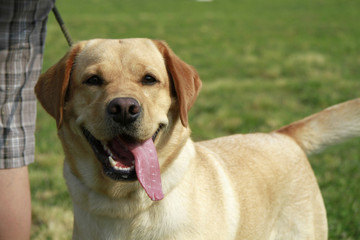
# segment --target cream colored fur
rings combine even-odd
[[[165,43],[146,39],[104,40],[97,39],[78,43],[56,64],[42,75],[36,87],[36,93],[44,108],[56,119],[65,154],[64,174],[74,206],[74,239],[88,240],[92,239],[159,240],[185,240],[284,239],[327,239],[327,223],[325,207],[317,182],[306,155],[343,140],[360,135],[360,98],[330,108],[270,133],[259,133],[229,136],[196,143],[191,140],[187,119],[187,112],[195,101],[201,84],[195,69],[180,60]],[[141,141],[152,136],[160,123],[166,124],[157,137],[155,143],[159,158],[163,188],[165,199],[158,201],[151,201],[137,181],[128,182],[114,181],[103,174],[102,167],[80,129],[85,126],[97,139],[105,141],[114,137],[105,112],[106,107],[111,98],[124,97],[134,97],[140,102],[144,112],[140,125],[133,136]],[[158,77],[159,82],[151,87],[138,84],[143,75],[150,72]],[[83,81],[92,74],[99,74],[106,83],[100,86],[87,86]]]

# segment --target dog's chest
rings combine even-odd
[[[74,234],[74,239],[99,239],[120,240],[124,239],[129,240],[172,239],[176,236],[176,239],[189,239],[185,236],[190,232],[194,235],[194,231],[183,231],[183,229],[189,230],[193,228],[186,219],[185,211],[164,211],[164,208],[160,207],[152,207],[146,211],[139,213],[133,217],[124,219],[94,215],[79,208],[74,210],[75,215]]]

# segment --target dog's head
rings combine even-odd
[[[47,112],[55,118],[65,153],[71,157],[96,159],[97,163],[86,162],[102,173],[102,177],[118,181],[138,180],[152,199],[161,199],[161,194],[159,190],[160,173],[158,160],[156,154],[156,148],[165,146],[175,125],[181,125],[186,129],[188,125],[188,113],[194,102],[201,86],[201,82],[195,69],[178,58],[164,42],[146,39],[103,40],[98,39],[78,43],[57,63],[41,76],[35,88],[36,94],[40,102]],[[81,164],[72,163],[72,170],[80,175],[86,161]],[[78,148],[70,151],[69,147]]]

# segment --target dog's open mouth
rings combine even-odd
[[[116,181],[129,181],[138,179],[141,185],[152,200],[161,200],[163,197],[160,174],[160,169],[154,142],[162,127],[160,126],[151,138],[142,142],[137,142],[132,140],[125,141],[124,138],[116,137],[107,142],[100,141],[93,136],[87,129],[83,128],[84,135],[91,146],[96,156],[103,166],[103,170],[105,175]]]

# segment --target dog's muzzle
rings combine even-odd
[[[82,129],[83,133],[93,150],[97,158],[102,165],[104,174],[112,179],[116,181],[132,181],[137,179],[148,195],[153,200],[159,200],[163,198],[160,174],[160,168],[154,142],[164,125],[160,123],[158,128],[149,139],[141,140],[136,135],[137,120],[140,118],[142,111],[140,104],[133,98],[115,98],[107,105],[106,112],[113,128],[111,139],[105,141],[97,139],[83,126]]]

